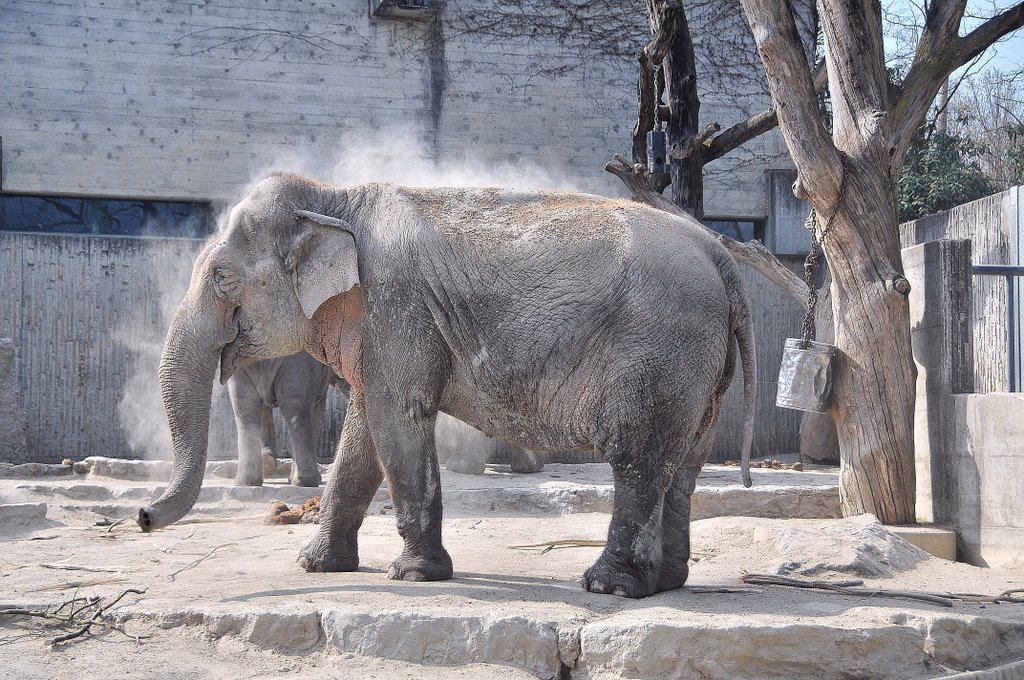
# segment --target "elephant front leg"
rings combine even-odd
[[[371,417],[375,445],[386,473],[396,514],[398,531],[404,542],[403,552],[390,566],[388,577],[395,580],[424,581],[445,580],[453,576],[452,561],[441,540],[442,509],[441,482],[434,440],[436,414],[420,403],[407,408],[394,409],[381,406]]]
[[[664,482],[659,474],[628,467],[613,469],[614,491],[614,503],[606,547],[596,563],[585,572],[582,581],[584,588],[591,592],[613,594],[633,598],[646,597],[656,592],[662,559],[661,531]]]
[[[682,587],[688,576],[688,563],[690,556],[690,521],[691,501],[700,467],[682,467],[677,470],[670,486],[665,495],[662,524],[662,560],[656,588],[658,592]]]
[[[228,384],[229,395],[235,416],[238,445],[238,459],[235,483],[240,486],[262,486],[264,477],[264,463],[262,453],[262,425],[261,418],[263,410],[263,404],[255,389],[245,375],[240,372]]]
[[[338,450],[321,502],[319,532],[300,552],[299,564],[308,571],[354,571],[359,565],[357,535],[367,509],[382,481],[383,475],[367,426],[363,396],[353,391],[350,397]]]

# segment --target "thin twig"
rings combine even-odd
[[[49,606],[42,610],[19,608],[0,609],[0,615],[19,615],[58,621],[64,625],[78,627],[74,630],[56,637],[50,641],[50,645],[58,645],[85,635],[94,626],[118,632],[137,641],[143,637],[130,635],[120,625],[103,620],[103,616],[129,594],[144,594],[146,590],[126,589],[110,602],[101,606],[103,597],[79,598],[76,593],[72,599],[64,602],[52,612]],[[80,618],[79,615],[91,608],[96,609],[88,618]],[[67,614],[61,614],[66,609],[72,610]],[[75,608],[79,602],[85,602],[82,606]]]
[[[218,549],[235,545],[235,543],[225,543],[214,547],[203,556],[170,574],[170,580],[174,581],[176,576],[184,571],[194,567],[213,555]]]
[[[254,515],[254,516],[214,518],[205,518],[201,517],[191,518],[187,518],[179,520],[175,523],[176,525],[197,524],[214,523],[235,522],[255,520],[265,521],[266,515]]]
[[[48,569],[57,570],[80,571],[117,573],[134,568],[128,565],[117,565],[110,567],[104,567],[85,565],[53,563],[38,563],[36,566]],[[33,565],[23,565],[23,568]]]
[[[849,595],[868,597],[889,597],[911,599],[949,607],[954,606],[955,598],[950,594],[941,594],[912,591],[864,588],[858,588],[822,581],[810,581],[781,576],[757,574],[744,574],[741,579],[743,582],[761,585],[777,585],[801,588],[827,590]]]
[[[544,554],[553,549],[575,547],[603,547],[608,543],[604,540],[590,540],[569,539],[565,540],[558,540],[534,544],[516,545],[512,545],[506,546],[511,549],[528,550],[534,550],[540,548],[540,554]]]
[[[115,583],[123,582],[127,579],[122,576],[117,576],[113,577],[107,577],[88,580],[67,582],[58,584],[25,589],[18,592],[31,593],[53,590],[65,590],[71,588],[93,587],[99,585],[105,585]]]

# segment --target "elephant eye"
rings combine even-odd
[[[223,297],[228,296],[237,291],[240,285],[240,276],[235,272],[219,267],[213,271],[212,279],[214,288],[218,296]]]

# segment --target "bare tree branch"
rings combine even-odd
[[[773,99],[778,105],[779,124],[800,176],[799,182],[804,186],[809,182],[818,187],[817,194],[832,197],[838,190],[842,169],[838,152],[825,126],[818,108],[812,76],[789,3],[781,3],[774,0],[741,0],[764,66]],[[822,191],[829,185],[832,191]]]
[[[921,125],[943,82],[950,73],[975,58],[996,41],[1024,25],[1024,3],[1020,3],[993,17],[963,38],[957,38],[960,19],[963,15],[964,0],[935,0],[929,7],[926,24],[914,61],[900,89],[900,97],[893,107],[891,117],[894,131],[893,135],[894,143],[893,164],[897,167],[901,166],[907,150],[917,130]]]
[[[1018,4],[987,20],[973,31],[959,40],[956,62],[953,70],[969,62],[997,41],[1011,32],[1024,26],[1024,2]]]
[[[727,154],[749,141],[769,131],[778,125],[778,120],[775,109],[772,107],[750,117],[743,121],[732,126],[709,141],[703,148],[703,162],[707,164]],[[827,85],[828,79],[826,64],[822,60],[815,69],[813,79],[815,91],[820,92]]]

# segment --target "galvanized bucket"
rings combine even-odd
[[[808,341],[806,350],[801,347],[805,344],[801,339],[788,338],[785,342],[778,382],[776,405],[780,407],[816,412],[826,412],[830,401],[832,386],[832,375],[838,349],[832,345],[812,341]]]

